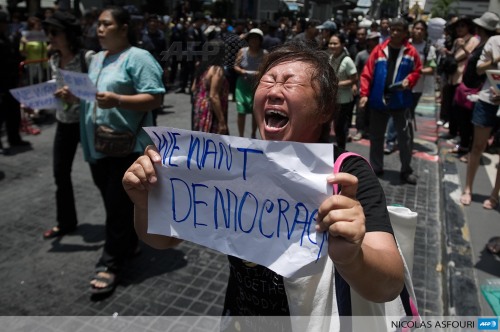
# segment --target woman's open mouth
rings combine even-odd
[[[267,130],[278,131],[285,127],[288,124],[289,120],[288,116],[286,113],[276,110],[269,110],[265,111],[265,120],[266,128]]]

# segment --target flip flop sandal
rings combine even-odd
[[[50,239],[58,237],[61,237],[72,232],[76,230],[76,227],[72,229],[68,230],[63,230],[56,226],[48,230],[43,233],[43,238],[46,239]]]
[[[486,246],[486,248],[490,253],[495,254],[499,254],[500,252],[500,237],[492,237],[488,242]]]
[[[90,281],[94,280],[108,284],[104,287],[95,287],[94,285],[90,285],[90,292],[95,295],[100,294],[107,294],[113,292],[117,285],[118,281],[118,276],[116,273],[112,272],[106,267],[97,267],[95,274]],[[108,273],[110,277],[99,276],[99,273],[103,272]]]

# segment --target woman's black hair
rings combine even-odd
[[[216,39],[210,41],[203,44],[201,62],[197,69],[195,73],[195,78],[198,79],[212,66],[224,67],[225,51],[225,43],[220,40]]]
[[[76,17],[68,12],[54,11],[52,16],[48,18],[42,22],[43,29],[47,32],[51,26],[58,30],[63,31],[69,49],[72,54],[76,54],[79,53],[83,46],[82,35],[82,31],[80,23]]]
[[[129,43],[134,46],[137,45],[137,38],[135,34],[134,30],[132,26],[132,20],[130,14],[127,10],[122,7],[116,6],[108,6],[102,11],[109,11],[119,27],[124,26],[122,25],[127,25],[127,38]]]
[[[67,30],[64,30],[66,37],[67,42],[69,46],[70,51],[74,54],[78,54],[83,47],[83,44],[81,35],[79,32],[69,29],[65,29]]]
[[[488,30],[476,24],[475,25],[476,32],[477,34],[477,30],[480,29],[484,31],[484,33],[489,37],[487,38],[497,35],[497,31],[495,30]]]
[[[422,25],[425,31],[427,32],[428,28],[427,23],[423,20],[418,20],[413,23],[413,27],[417,25],[418,24]]]
[[[321,142],[328,142],[329,138],[330,123],[334,116],[337,109],[336,105],[338,84],[338,79],[332,67],[329,63],[329,55],[325,52],[319,49],[317,44],[309,41],[297,41],[293,40],[275,48],[265,57],[260,67],[256,80],[257,84],[259,83],[264,74],[274,67],[285,62],[302,62],[310,64],[312,68],[311,79],[316,95],[318,107],[318,113],[326,119],[321,132]]]
[[[332,35],[331,34],[330,39],[334,36],[338,38],[340,43],[343,45],[346,45],[347,41],[347,38],[345,34],[341,33],[336,33]]]

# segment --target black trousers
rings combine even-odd
[[[354,102],[349,102],[344,104],[340,104],[340,112],[337,112],[337,115],[334,120],[334,126],[336,138],[336,145],[342,149],[346,149],[347,136],[348,136],[352,118],[354,105]]]
[[[441,114],[440,116],[443,121],[449,122],[449,134],[454,137],[458,135],[458,122],[459,117],[454,109],[453,101],[456,89],[459,85],[450,85],[448,84],[443,87],[441,102]]]
[[[181,63],[180,80],[180,88],[187,89],[185,88],[189,89],[192,87],[187,85],[193,81],[194,77],[195,69],[195,63],[196,62],[192,61],[183,60]]]
[[[122,185],[122,179],[125,172],[132,163],[139,157],[139,153],[134,153],[128,156],[120,158],[112,157],[108,157],[97,160],[97,162],[90,165],[93,180],[100,191],[103,198],[106,215],[106,229],[105,244],[103,252],[97,266],[104,266],[117,273],[121,268],[126,258],[133,254],[138,244],[138,239],[134,227],[134,207],[132,202],[126,193]]]
[[[20,130],[21,117],[20,108],[20,104],[12,96],[8,91],[0,96],[0,129],[4,121],[6,124],[6,130],[9,144],[15,144],[21,141]],[[2,146],[0,141],[0,147]]]
[[[56,198],[57,220],[59,229],[65,231],[69,231],[73,229],[77,226],[77,216],[73,188],[71,177],[72,167],[77,147],[80,140],[80,123],[73,123],[69,124],[58,122],[57,125],[53,148],[53,171],[56,187]]]

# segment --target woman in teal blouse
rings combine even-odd
[[[96,294],[111,293],[116,286],[121,268],[126,258],[138,252],[138,240],[134,230],[133,220],[134,208],[121,184],[121,179],[125,171],[137,158],[147,145],[148,139],[145,133],[139,127],[153,125],[151,110],[160,107],[165,90],[162,81],[162,69],[149,52],[132,46],[133,42],[129,13],[120,7],[111,7],[104,10],[98,20],[98,37],[104,51],[95,55],[89,68],[89,77],[96,86],[98,91],[95,102],[84,102],[81,123],[81,141],[85,158],[89,162],[94,183],[99,189],[103,198],[106,212],[106,233],[104,250],[96,266],[96,272],[91,281],[91,293]],[[95,128],[100,125],[105,125],[117,131],[129,130],[133,133],[139,132],[133,152],[126,157],[112,157],[96,151],[94,144],[94,136]]]

